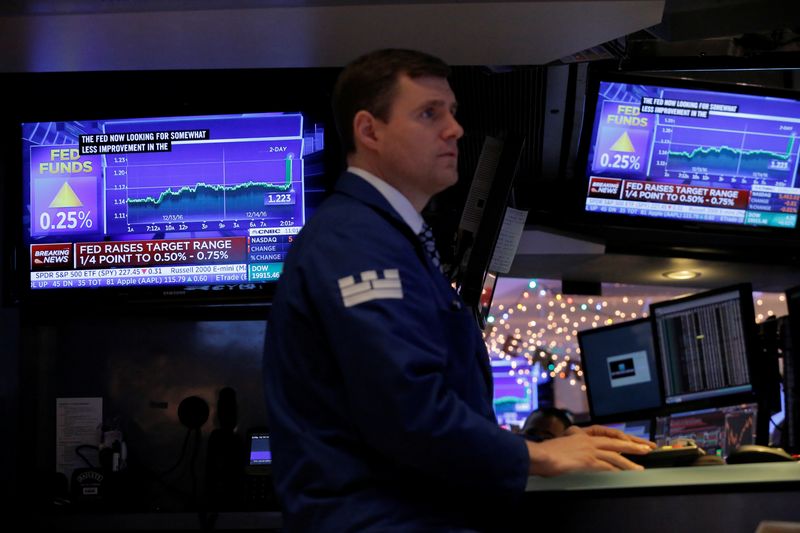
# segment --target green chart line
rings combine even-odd
[[[217,192],[234,192],[247,189],[257,188],[261,188],[272,191],[287,191],[291,189],[292,181],[292,159],[287,157],[285,160],[285,181],[283,185],[252,181],[242,183],[231,186],[212,184],[208,184],[200,182],[193,186],[185,186],[173,191],[172,188],[167,188],[156,198],[150,196],[143,198],[127,198],[128,205],[137,206],[146,206],[151,205],[155,207],[171,199],[177,198],[186,194],[194,194],[201,190]]]
[[[729,152],[734,155],[751,156],[767,156],[789,161],[795,140],[795,136],[791,134],[785,153],[781,154],[776,152],[761,150],[745,150],[733,148],[725,146],[717,147],[700,147],[696,148],[690,152],[684,151],[677,152],[669,151],[667,156],[674,156],[688,159],[692,159],[699,155],[708,155],[713,153],[721,155],[725,152]]]

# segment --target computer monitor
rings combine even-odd
[[[758,431],[758,405],[753,403],[739,405],[716,407],[676,413],[656,418],[654,441],[660,446],[667,445],[677,439],[686,438],[692,439],[708,454],[725,458],[729,453],[740,445],[759,443],[763,440]]]
[[[758,370],[752,290],[748,283],[699,293],[691,296],[650,305],[654,327],[655,343],[661,369],[665,404],[672,411],[749,402],[755,402],[760,384]]]
[[[464,302],[473,310],[480,327],[485,327],[497,274],[491,267],[497,242],[508,208],[525,139],[516,135],[508,135],[504,138],[485,137],[479,161],[462,212],[456,239],[455,266],[450,274]]]
[[[539,407],[536,384],[532,383],[531,374],[536,375],[539,365],[531,365],[521,358],[516,358],[510,361],[502,358],[492,358],[491,364],[494,389],[493,407],[498,424],[510,429],[512,425],[521,428],[527,416]]]
[[[580,331],[578,337],[591,418],[595,422],[614,422],[654,416],[662,404],[662,397],[650,319],[638,319],[595,329]]]

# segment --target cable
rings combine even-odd
[[[80,445],[76,447],[75,451],[78,456],[86,463],[89,468],[97,468],[79,451],[82,449],[91,449],[96,451],[100,451],[98,446],[83,444],[85,445]]]
[[[202,442],[202,435],[200,430],[198,429],[195,435],[195,440],[190,461],[190,470],[192,490],[192,496],[193,502],[196,507],[198,502],[197,495],[197,476],[196,469],[198,452]]]
[[[180,455],[176,463],[172,467],[160,474],[160,477],[163,477],[175,470],[181,463],[184,459],[189,439],[192,432],[192,428],[188,428],[186,433],[181,450]]]
[[[129,465],[131,470],[142,473],[150,480],[156,482],[172,493],[183,498],[191,497],[188,493],[178,488],[173,486],[165,480],[162,477],[159,473],[153,471],[143,464],[139,462],[135,455],[129,458]]]

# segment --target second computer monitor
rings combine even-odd
[[[738,401],[747,402],[755,399],[757,381],[754,377],[756,350],[755,326],[751,287],[745,284],[704,292],[687,297],[650,305],[662,373],[665,405],[673,412],[680,404],[682,409],[694,406],[731,405]]]
[[[648,319],[638,319],[614,325],[579,332],[578,336],[591,417],[594,422],[615,422],[653,416],[662,404],[651,325]]]

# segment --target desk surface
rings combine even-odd
[[[528,480],[526,491],[560,491],[564,490],[579,491],[686,486],[758,484],[796,482],[800,487],[800,463],[795,462],[693,466],[671,468],[655,468],[641,471],[603,472],[586,472],[569,474],[550,478],[531,476]]]

